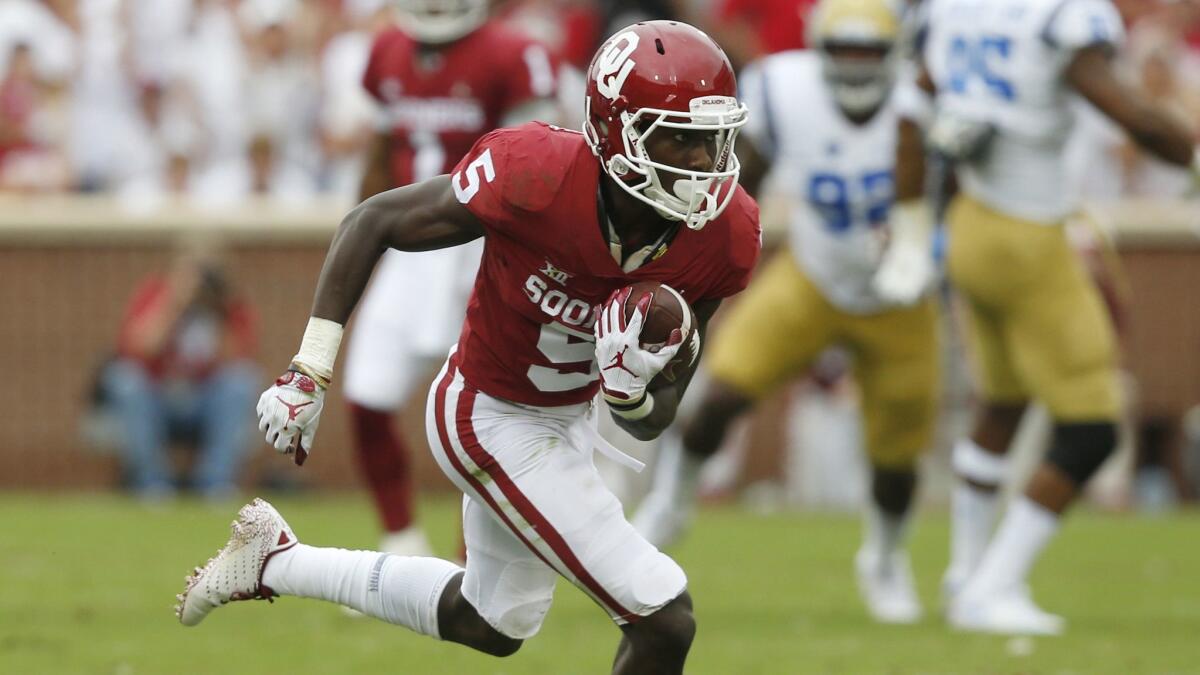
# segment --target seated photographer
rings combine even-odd
[[[116,359],[106,367],[102,376],[104,395],[122,430],[125,471],[130,488],[142,499],[155,500],[172,496],[177,491],[169,442],[184,439],[195,443],[197,451],[187,485],[208,498],[220,499],[236,490],[235,479],[250,446],[254,404],[260,382],[259,373],[251,358],[256,346],[255,317],[249,306],[231,289],[213,250],[192,245],[178,253],[167,274],[155,274],[142,281],[127,307],[121,327]]]

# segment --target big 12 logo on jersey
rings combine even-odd
[[[572,275],[547,260],[542,267],[528,276],[523,287],[524,295],[551,320],[541,326],[536,347],[551,365],[532,364],[527,371],[527,377],[541,392],[568,391],[591,385],[599,377],[594,355],[594,337],[592,333],[598,311],[587,301],[569,296],[564,288]]]
[[[541,269],[529,275],[524,284],[524,292],[527,298],[551,319],[585,331],[591,331],[596,319],[595,310],[590,303],[581,299],[570,297],[565,290],[551,287],[551,281],[560,286],[565,286],[567,281],[572,275],[557,267],[547,260]]]

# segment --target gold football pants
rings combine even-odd
[[[874,465],[889,468],[909,468],[930,444],[935,420],[939,371],[935,301],[927,300],[916,306],[860,315],[846,312],[834,307],[800,269],[790,251],[784,249],[769,261],[716,330],[705,358],[709,372],[717,381],[757,400],[806,370],[826,347],[841,343],[855,355],[855,375],[861,390],[867,451]]]
[[[948,273],[952,282],[966,302],[968,339],[980,388],[986,400],[997,403],[1017,403],[1036,398],[1045,404],[1057,422],[1115,420],[1119,405],[1114,332],[1101,298],[1068,241],[1062,224],[1046,225],[1007,216],[961,194],[949,209]]]

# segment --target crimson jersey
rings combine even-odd
[[[527,100],[553,96],[556,69],[545,47],[496,22],[490,22],[457,41],[440,49],[424,48],[398,28],[390,28],[376,37],[363,78],[363,86],[383,106],[384,124],[392,136],[390,165],[395,185],[406,185],[448,172],[482,134],[498,127],[504,114]]]
[[[598,389],[598,371],[594,356],[594,310],[614,291],[641,279],[659,281],[675,288],[691,303],[731,296],[745,287],[759,255],[760,235],[757,204],[739,187],[723,214],[698,232],[682,228],[663,255],[631,272],[624,272],[611,255],[598,215],[598,188],[602,169],[581,134],[537,122],[486,134],[459,163],[451,179],[457,197],[483,224],[486,235],[484,253],[454,360],[469,384],[492,396],[537,407],[569,405],[589,401]]]

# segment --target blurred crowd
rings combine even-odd
[[[150,209],[169,195],[182,195],[202,206],[222,206],[257,193],[294,205],[322,195],[353,198],[363,151],[374,127],[372,104],[358,84],[373,34],[388,23],[389,0],[0,0],[0,191],[102,191],[116,195],[131,209]],[[764,53],[802,47],[809,0],[497,0],[494,11],[559,52],[567,69],[581,70],[598,41],[615,28],[642,17],[678,17],[708,28],[739,66]],[[1122,0],[1117,3],[1130,24],[1129,48],[1120,56],[1127,78],[1190,120],[1200,120],[1200,12],[1193,4]],[[1135,194],[1161,196],[1179,192],[1187,180],[1140,154],[1099,116],[1082,109],[1084,123],[1073,150],[1083,193],[1100,198]],[[576,121],[579,88],[564,86],[563,124]],[[564,83],[579,79],[567,71]]]
[[[375,126],[373,105],[359,84],[374,32],[389,24],[389,0],[0,0],[0,191],[111,193],[132,209],[149,209],[171,195],[182,195],[204,207],[236,203],[250,195],[264,195],[294,205],[325,194],[351,199],[356,192],[361,156]],[[497,3],[494,11],[559,52],[567,69],[581,70],[607,27],[655,16],[678,16],[705,23],[699,9],[680,0],[589,2],[585,0],[513,0]],[[766,45],[773,50],[801,45],[803,10],[810,0],[754,1],[724,0],[710,10],[727,18],[736,58],[751,58]],[[582,113],[565,108],[562,122],[569,123]],[[580,94],[563,108],[579,106]],[[788,22],[770,20],[781,13]],[[564,81],[579,80],[566,71]]]
[[[311,200],[331,198],[347,202],[357,198],[366,152],[377,130],[378,112],[360,83],[374,34],[390,24],[392,0],[0,0],[0,193],[109,193],[130,211],[146,213],[180,197],[196,207],[220,209],[256,196],[277,202],[281,208],[301,208]],[[582,114],[582,73],[597,44],[614,30],[642,18],[680,18],[704,28],[721,43],[738,69],[766,53],[804,47],[806,18],[815,0],[493,0],[493,11],[505,21],[547,45],[561,57],[559,124],[577,128]],[[1128,26],[1127,47],[1117,56],[1124,77],[1200,130],[1200,3],[1153,0],[1115,0]],[[1080,123],[1068,149],[1077,189],[1089,200],[1180,196],[1188,189],[1190,176],[1142,154],[1114,125],[1079,101]],[[208,480],[215,491],[227,489],[224,468]],[[158,474],[140,479],[153,489],[162,482]]]

